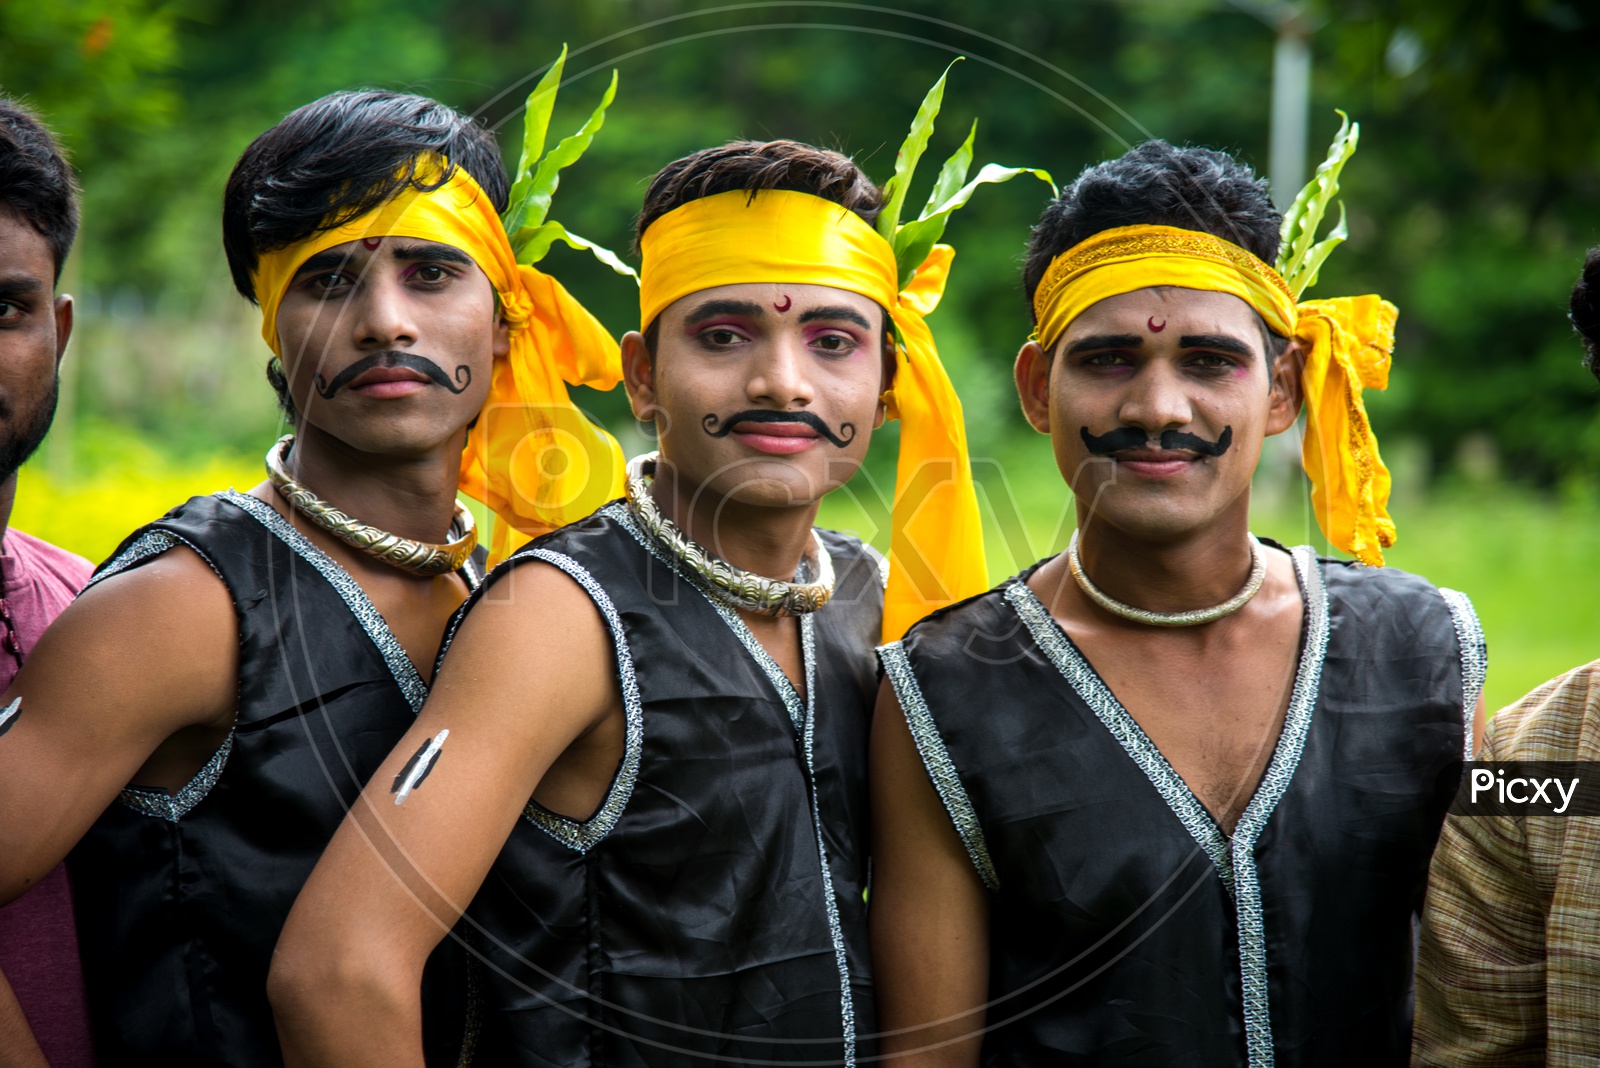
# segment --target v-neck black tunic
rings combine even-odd
[[[1021,579],[930,617],[880,652],[926,767],[990,892],[991,970],[984,1065],[1271,1066],[1405,1065],[1409,1053],[1413,918],[1422,903],[1429,858],[1460,773],[1485,664],[1481,632],[1467,598],[1401,572],[1319,560],[1304,548],[1293,554],[1306,605],[1299,667],[1280,739],[1266,773],[1229,840]]]
[[[877,678],[873,650],[881,626],[882,588],[879,566],[854,538],[823,532],[836,572],[835,595],[824,608],[800,620],[809,682],[802,700],[738,617],[676,573],[622,504],[613,504],[585,520],[531,543],[492,575],[478,595],[493,597],[494,579],[512,567],[539,561],[561,568],[587,590],[611,632],[627,721],[625,755],[602,806],[585,822],[570,820],[530,803],[468,913],[481,928],[487,963],[482,1062],[567,1068],[772,1063],[849,1064],[866,1055],[874,1021],[865,937],[867,866],[866,749]]]
[[[304,882],[363,785],[412,723],[428,689],[402,647],[353,578],[259,499],[231,491],[193,499],[130,536],[94,576],[94,583],[148,561],[178,544],[194,549],[225,584],[236,608],[240,645],[238,710],[233,732],[193,780],[175,793],[131,786],[99,818],[69,858],[98,1061],[105,1066],[275,1068],[283,1064],[265,987],[271,955],[287,914]],[[429,964],[425,1032],[430,1064],[451,1065],[466,1061],[464,958],[449,939]]]

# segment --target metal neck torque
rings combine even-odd
[[[434,577],[458,570],[465,565],[477,543],[475,523],[469,510],[457,499],[451,530],[462,530],[461,536],[445,544],[434,544],[401,537],[357,520],[320,498],[289,476],[284,467],[284,460],[294,442],[294,434],[282,436],[268,451],[265,460],[269,480],[284,499],[299,513],[346,544],[401,570],[420,576]]]
[[[649,490],[659,454],[655,452],[634,458],[628,465],[625,487],[628,504],[648,533],[670,554],[707,593],[731,607],[766,615],[781,616],[808,614],[822,607],[832,596],[835,578],[832,560],[818,533],[812,529],[812,543],[815,562],[810,568],[818,577],[811,583],[785,582],[738,569],[686,536],[672,521],[661,514]]]
[[[1130,606],[1111,597],[1095,585],[1084,571],[1078,551],[1078,532],[1074,531],[1068,549],[1068,565],[1073,577],[1084,594],[1106,611],[1145,625],[1161,627],[1180,627],[1195,626],[1215,621],[1238,611],[1254,597],[1263,584],[1266,568],[1259,541],[1252,535],[1248,537],[1252,563],[1250,573],[1244,585],[1233,597],[1215,606],[1179,612],[1164,613]]]

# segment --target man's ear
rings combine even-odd
[[[498,296],[496,297],[497,310],[492,347],[492,355],[494,359],[502,359],[508,357],[510,350],[511,328],[503,314],[498,308]]]
[[[1306,354],[1298,341],[1291,341],[1273,364],[1270,391],[1270,404],[1265,433],[1269,436],[1283,433],[1294,425],[1302,406],[1304,397],[1302,379]]]
[[[620,340],[623,381],[635,420],[643,422],[652,422],[656,414],[654,380],[654,361],[644,336],[639,331],[629,331]]]
[[[1014,375],[1023,413],[1032,427],[1042,434],[1050,434],[1049,383],[1052,358],[1037,341],[1029,340],[1021,348],[1015,362]]]
[[[74,307],[73,298],[65,293],[54,298],[53,311],[55,320],[56,340],[55,362],[58,371],[70,338],[74,323]]]

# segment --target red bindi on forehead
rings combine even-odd
[[[370,251],[376,250],[380,247],[382,238],[368,238],[362,240],[363,246]]]
[[[782,294],[782,303],[774,302],[773,305],[774,310],[780,314],[788,311],[792,306],[792,299],[786,294]]]
[[[1158,325],[1154,316],[1151,316],[1147,321],[1147,327],[1153,333],[1161,333],[1166,327],[1167,323],[1164,318]]]

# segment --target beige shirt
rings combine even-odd
[[[1600,1065],[1600,817],[1449,817],[1432,862],[1417,972],[1413,1064],[1469,1068],[1479,1066],[1546,1065],[1557,1068]],[[1492,718],[1478,760],[1600,761],[1600,663],[1599,659],[1547,683]]]

